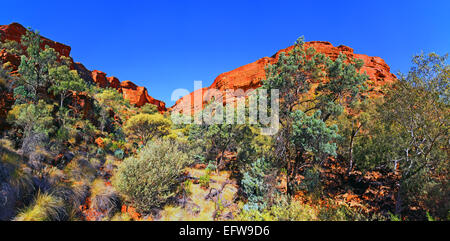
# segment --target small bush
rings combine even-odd
[[[122,149],[118,149],[114,152],[114,156],[119,159],[123,159],[125,155],[124,151]]]
[[[12,40],[6,40],[2,43],[1,41],[0,44],[0,49],[5,49],[7,53],[15,55],[20,56],[24,54],[22,47],[19,42]]]
[[[244,221],[313,221],[317,220],[317,213],[315,209],[311,206],[294,201],[289,202],[287,198],[283,197],[279,197],[276,203],[270,207],[261,210],[255,209],[242,209],[241,213],[238,215],[237,220]]]
[[[93,181],[97,172],[97,171],[90,161],[87,160],[83,158],[76,158],[74,159],[68,163],[64,169],[64,173],[70,178],[77,181],[84,181],[89,182]]]
[[[247,204],[244,207],[244,209],[260,209],[258,210],[264,209],[266,205],[265,198],[267,198],[267,194],[269,190],[268,184],[264,181],[269,168],[269,163],[262,159],[258,159],[257,161],[253,162],[249,171],[244,173],[241,183],[242,188],[248,200]]]
[[[300,183],[299,188],[308,192],[315,198],[320,198],[320,197],[322,193],[322,186],[320,174],[320,167],[318,166],[314,166],[312,167],[307,169],[304,174],[304,180]]]
[[[158,109],[156,105],[150,104],[148,103],[146,104],[140,108],[140,113],[147,114],[154,114],[158,112]]]
[[[213,161],[210,161],[207,167],[205,168],[208,170],[212,171],[216,171],[217,169],[217,167]]]
[[[130,140],[139,141],[145,145],[149,141],[156,137],[162,137],[169,134],[171,124],[170,120],[166,118],[160,114],[138,114],[131,117],[125,124],[123,130]]]
[[[186,196],[190,196],[192,193],[191,189],[192,187],[193,182],[190,180],[186,180],[183,185],[183,192],[184,192]]]
[[[207,173],[206,174],[200,177],[199,180],[199,184],[202,186],[200,187],[207,188],[208,188],[210,183],[210,175],[211,174]]]
[[[174,195],[174,189],[179,182],[177,179],[189,161],[189,156],[179,143],[166,140],[157,140],[150,143],[140,151],[136,157],[130,157],[125,159],[118,169],[117,173],[113,179],[113,183],[117,190],[123,194],[140,210],[148,213],[152,207],[158,206],[165,202],[168,198]]]

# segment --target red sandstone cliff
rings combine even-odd
[[[21,39],[23,35],[25,35],[28,30],[21,25],[17,23],[12,23],[8,25],[0,25],[1,40],[2,42],[6,40],[12,40],[21,43]],[[56,50],[61,56],[69,57],[70,55],[71,47],[51,40],[44,37],[41,37],[42,43],[41,47],[43,48],[47,45],[52,48]]]
[[[200,93],[212,88],[223,91],[227,89],[240,89],[247,90],[257,88],[261,86],[261,80],[265,78],[265,69],[266,65],[275,63],[278,59],[280,53],[290,51],[293,47],[292,45],[291,47],[278,51],[274,56],[262,58],[254,62],[222,74],[217,77],[211,86],[193,92],[177,101],[171,110],[191,109],[191,111],[195,112],[202,109],[205,103],[194,105],[194,93]],[[345,46],[334,47],[330,42],[315,41],[305,43],[305,48],[313,47],[319,52],[325,54],[329,57],[334,60],[342,53],[346,54],[348,57],[353,58],[361,59],[365,62],[361,72],[367,72],[367,74],[370,78],[370,85],[376,89],[386,84],[394,82],[396,78],[395,74],[390,73],[390,68],[380,57],[372,57],[360,54],[355,54],[352,48]]]
[[[130,103],[139,107],[144,105],[147,103],[153,104],[157,106],[159,111],[163,112],[166,111],[165,103],[154,98],[148,95],[148,90],[144,87],[139,87],[129,81],[120,82],[116,77],[107,77],[106,73],[96,70],[90,71],[80,63],[75,63],[72,59],[72,68],[78,71],[80,76],[87,81],[95,82],[99,87],[104,88],[108,87],[117,89],[119,92],[123,93],[124,98],[130,101]],[[12,40],[21,43],[21,38],[29,30],[17,23],[13,23],[8,25],[0,25],[0,41],[4,42],[6,40]],[[62,56],[68,57],[70,58],[71,47],[51,40],[41,36],[42,42],[42,48],[48,46],[52,48]],[[10,62],[13,70],[16,70],[20,64],[20,56],[10,54],[5,51],[0,49],[0,62],[6,63]]]

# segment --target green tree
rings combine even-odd
[[[336,125],[329,126],[320,118],[321,114],[320,110],[316,112],[311,116],[309,116],[300,110],[298,110],[292,113],[294,122],[292,136],[291,140],[296,147],[298,151],[304,154],[307,153],[312,153],[314,158],[318,158],[321,160],[329,156],[336,156],[336,152],[337,146],[334,142],[338,137]],[[303,163],[303,160],[296,160],[296,162]],[[303,158],[303,155],[297,155],[298,158]]]
[[[146,103],[145,105],[140,108],[140,113],[147,114],[153,114],[158,113],[158,109],[157,106],[152,104]]]
[[[216,160],[216,166],[219,167],[224,157],[226,151],[238,152],[243,146],[248,145],[251,141],[252,132],[249,125],[245,123],[241,124],[237,124],[236,120],[238,114],[233,108],[224,108],[224,116],[226,116],[228,111],[234,120],[230,124],[223,118],[223,123],[213,124],[208,124],[204,123],[191,125],[189,131],[189,139],[193,145],[200,145],[204,147],[205,158],[212,160]],[[202,116],[202,113],[198,114]]]
[[[52,112],[54,107],[53,105],[46,104],[44,100],[40,100],[37,104],[28,104],[14,105],[12,109],[8,114],[8,121],[21,130],[23,135],[22,142],[22,149],[24,150],[24,154],[34,150],[37,145],[41,144],[42,141],[48,138],[50,134],[54,131]]]
[[[41,98],[44,99],[44,96],[38,96],[43,94],[47,94],[47,89],[52,85],[52,79],[50,75],[50,69],[57,66],[58,55],[55,50],[46,46],[44,51],[41,48],[42,41],[38,32],[36,32],[29,30],[26,35],[22,36],[22,44],[26,47],[27,55],[22,55],[21,62],[19,68],[19,72],[21,76],[18,85],[24,87],[23,90],[27,92],[26,96],[30,96],[31,100],[35,103]]]
[[[362,141],[359,155],[363,160],[375,163],[371,165],[389,167],[394,172],[401,174],[396,199],[396,215],[401,214],[406,204],[417,203],[425,196],[429,187],[439,185],[443,187],[438,180],[443,177],[448,180],[448,165],[449,125],[450,115],[448,98],[449,90],[450,68],[447,62],[447,56],[439,56],[433,53],[428,55],[421,54],[413,58],[413,66],[407,75],[400,74],[399,80],[388,92],[383,103],[379,104],[373,127],[367,135],[366,141]],[[448,190],[443,188],[441,195],[448,195]],[[448,214],[449,207],[447,204],[447,212],[444,216]]]
[[[338,155],[340,155],[347,158],[348,164],[347,173],[350,174],[356,165],[355,160],[355,147],[358,148],[357,144],[367,131],[368,129],[373,128],[374,122],[373,118],[376,111],[376,105],[382,98],[372,98],[370,99],[358,100],[351,104],[347,110],[341,115],[338,117],[337,122],[340,138],[338,140]],[[360,168],[366,168],[365,163],[358,163]]]
[[[171,122],[160,114],[137,114],[129,119],[124,126],[124,132],[129,138],[133,140],[137,140],[141,141],[145,146],[147,142],[156,137],[161,137],[168,134],[171,126]]]
[[[333,141],[336,133],[335,127],[328,127],[327,121],[331,117],[335,117],[341,114],[345,107],[360,97],[361,91],[365,89],[365,82],[368,78],[365,74],[361,74],[360,70],[364,63],[360,60],[354,59],[349,59],[346,55],[342,54],[334,61],[322,54],[317,52],[314,48],[305,49],[303,39],[301,37],[289,53],[281,53],[277,62],[266,69],[266,78],[263,82],[263,88],[268,90],[277,89],[280,95],[280,123],[281,129],[274,138],[275,142],[275,157],[287,168],[288,193],[292,193],[291,182],[299,168],[304,162],[304,155],[308,152],[307,148],[315,147],[320,149],[311,149],[313,155],[324,154],[334,154],[335,150],[329,149],[334,145],[324,143]],[[303,138],[303,134],[308,134],[310,138]],[[315,132],[308,133],[299,130],[306,130]],[[313,118],[307,117],[313,113]],[[320,140],[324,136],[327,140]],[[301,111],[292,114],[296,110]],[[296,117],[298,123],[294,123]]]
[[[0,66],[0,91],[6,90],[10,82],[11,78],[10,74],[7,68],[6,70],[1,64]]]
[[[58,67],[50,69],[49,73],[52,79],[52,85],[49,90],[55,94],[60,96],[60,109],[62,111],[65,99],[71,96],[73,92],[77,92],[86,90],[86,84],[83,79],[80,78],[75,70],[70,70],[68,66],[63,65]]]
[[[102,133],[107,125],[108,126],[111,122],[110,115],[110,111],[111,111],[118,115],[122,120],[127,119],[126,113],[131,108],[129,101],[124,99],[122,94],[115,89],[102,89],[92,85],[90,91],[97,101],[96,106],[97,110],[98,108],[97,112],[100,116],[100,122],[101,128]]]

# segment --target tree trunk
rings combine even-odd
[[[353,169],[354,163],[353,156],[353,152],[354,140],[356,137],[362,126],[363,125],[359,125],[357,129],[352,131],[352,133],[350,141],[349,150],[349,159],[348,176]]]
[[[349,151],[349,160],[348,175],[350,174],[353,168],[353,149],[354,139],[354,135],[351,136]]]
[[[219,172],[219,166],[222,162],[224,155],[224,153],[226,149],[223,149],[222,151],[219,159],[217,163],[216,161],[216,174],[220,173]]]
[[[64,98],[64,94],[61,94],[60,101],[60,110],[62,110],[63,106]]]
[[[395,215],[400,216],[402,211],[402,204],[401,187],[401,182],[399,182],[398,185],[398,189],[396,195],[395,213]]]
[[[292,167],[291,167],[292,165],[290,159],[287,166],[286,175],[286,190],[287,194],[291,194],[290,195],[294,192],[293,191],[290,184],[292,180],[291,181],[292,177],[291,179],[292,173],[292,169],[291,171]]]
[[[298,165],[301,163],[303,163],[303,152],[299,151],[301,152],[297,152],[294,162],[290,161],[288,162],[287,179],[287,193],[291,195],[295,195],[294,190],[292,187],[292,182],[295,181],[295,177]]]

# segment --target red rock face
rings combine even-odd
[[[20,56],[13,54],[8,53],[5,49],[1,49],[0,52],[0,62],[5,63],[11,63],[11,67],[13,71],[17,71],[19,64],[20,66],[21,59],[20,61]]]
[[[83,117],[83,118],[88,119],[92,121],[95,121],[95,113],[93,112],[94,106],[93,100],[92,99],[87,93],[81,92],[73,92],[71,97],[72,101],[71,105],[69,107],[72,111],[77,112],[77,110],[81,110]]]
[[[117,77],[111,76],[113,77],[107,77],[107,82],[108,80],[109,87],[116,89],[120,89],[120,82]]]
[[[140,107],[148,103],[152,104],[157,106],[159,111],[162,112],[166,111],[165,103],[161,101],[157,100],[152,97],[148,95],[147,89],[144,87],[139,87],[130,81],[125,81],[121,83],[120,90],[123,94],[124,98],[130,101],[130,103],[135,105],[138,107]]]
[[[17,23],[12,23],[8,25],[0,25],[0,29],[1,41],[10,40],[12,40],[20,43],[21,41],[22,36],[26,34],[27,30],[26,28],[21,25]],[[62,56],[69,57],[70,55],[71,47],[51,40],[44,37],[41,37],[42,43],[41,48],[43,48],[47,45],[52,48],[56,51]]]
[[[135,85],[133,82],[129,81],[120,82],[118,78],[114,77],[106,77],[106,73],[96,70],[92,71],[92,79],[99,87],[104,88],[112,88],[116,89],[123,94],[124,99],[128,100],[132,104],[138,107],[140,107],[148,103],[152,104],[157,106],[160,112],[164,112],[167,110],[164,102],[157,100],[152,97],[148,95],[148,92],[146,88]]]
[[[7,118],[8,111],[10,110],[14,102],[14,98],[12,93],[10,93],[7,91],[0,91],[0,133],[9,127],[9,125],[6,120]]]
[[[246,91],[250,89],[255,89],[261,86],[261,80],[266,78],[265,67],[269,64],[274,64],[278,59],[280,53],[289,51],[293,49],[294,46],[278,51],[273,57],[265,57],[254,62],[238,68],[229,72],[224,73],[218,76],[210,87],[195,91],[177,101],[171,110],[190,110],[194,113],[203,108],[205,104],[205,100],[194,104],[194,93],[203,93],[210,89],[217,89],[221,91],[224,91],[228,89],[242,89]],[[342,53],[346,54],[348,57],[353,58],[362,59],[365,63],[362,69],[362,73],[366,72],[370,79],[369,81],[372,87],[378,88],[388,83],[392,83],[396,80],[396,76],[390,72],[390,68],[380,57],[370,57],[366,55],[359,54],[355,54],[352,48],[345,46],[334,47],[330,42],[314,41],[305,43],[305,48],[313,47],[319,52],[324,54],[334,60]]]
[[[109,86],[109,83],[106,78],[106,73],[105,73],[101,71],[96,70],[92,71],[92,78],[93,80],[97,85],[98,86],[102,88],[105,88]]]
[[[139,107],[144,105],[147,103],[157,105],[159,112],[165,112],[166,110],[165,103],[155,99],[148,95],[147,89],[144,87],[139,87],[129,81],[126,81],[122,83],[115,77],[107,77],[107,74],[99,70],[89,71],[85,66],[80,63],[76,63],[72,61],[71,68],[77,70],[80,76],[86,81],[95,83],[102,88],[114,88],[120,91],[124,96],[124,98],[129,100],[131,104],[134,104]],[[20,43],[23,35],[25,35],[28,30],[18,23],[13,23],[9,25],[0,25],[0,33],[1,37],[0,41],[12,40]],[[48,39],[42,36],[41,38],[43,42],[41,47],[49,46],[57,51],[61,56],[70,57],[71,48],[68,46]],[[10,54],[3,50],[0,50],[0,61],[4,63],[9,62],[11,63],[12,70],[16,71],[20,63],[20,56]]]

